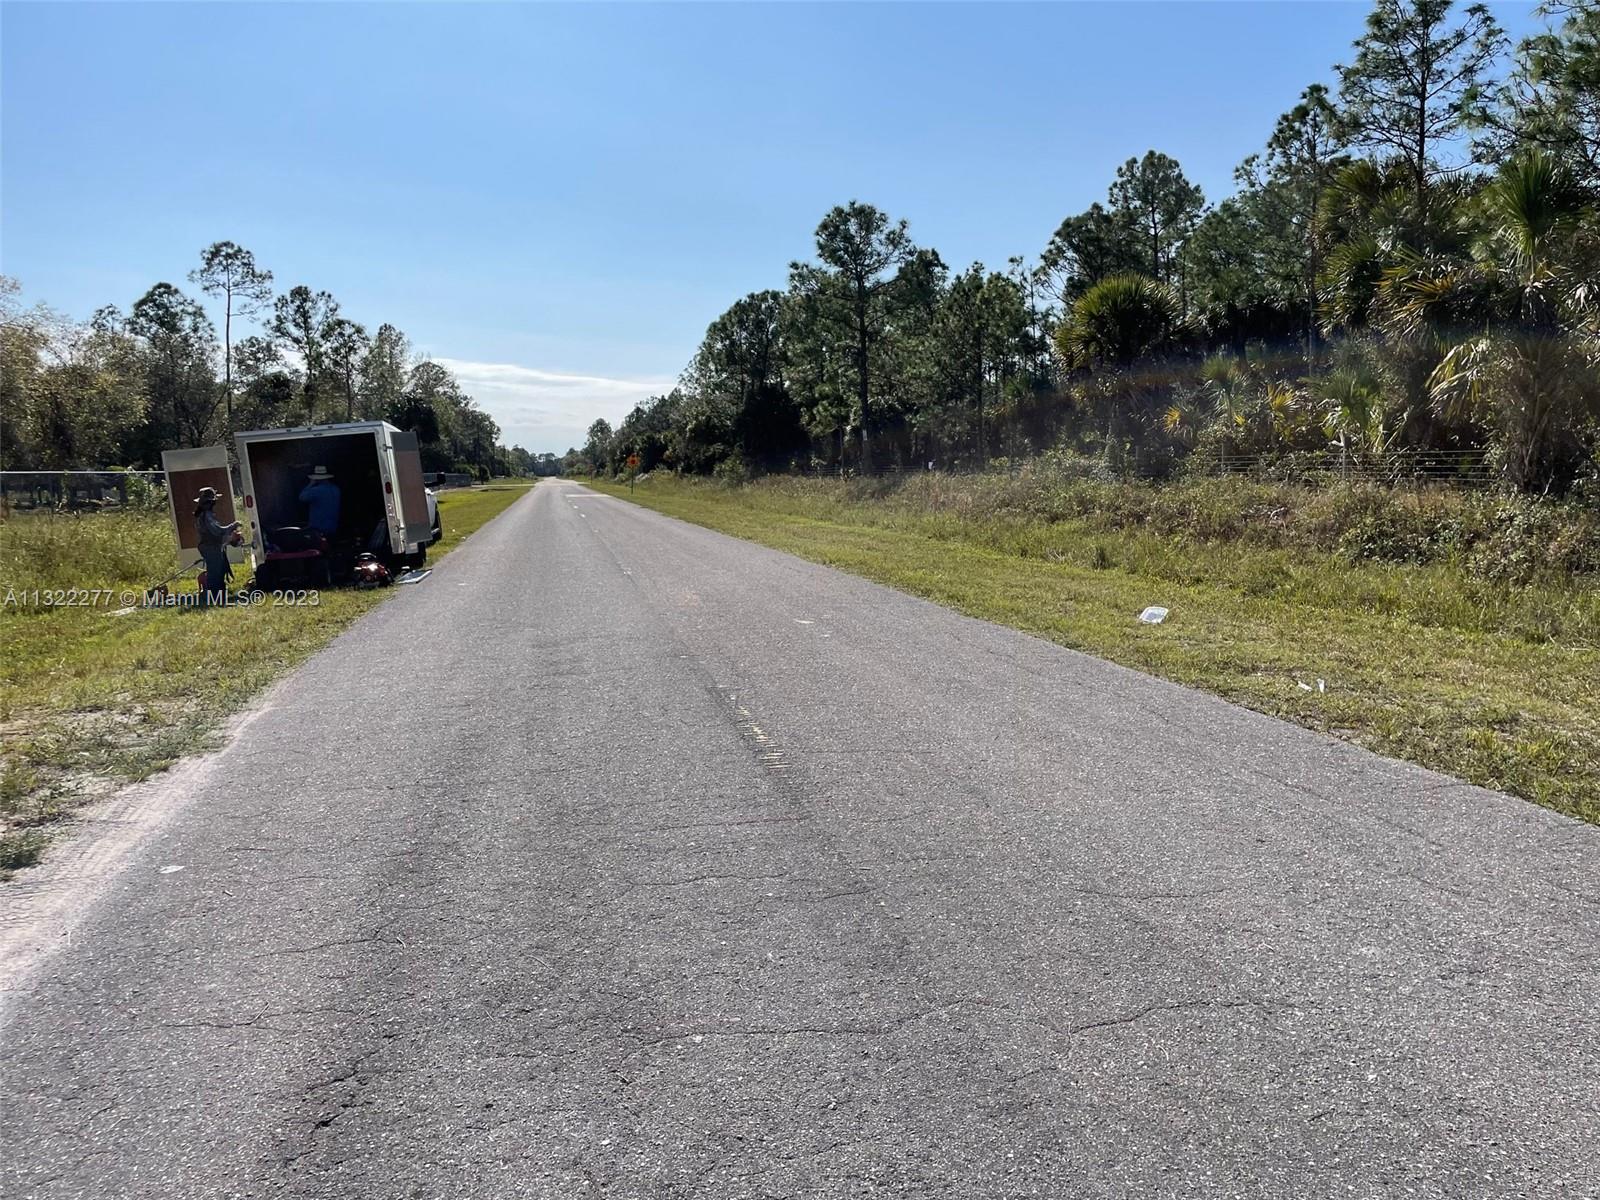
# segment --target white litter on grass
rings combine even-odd
[[[1139,615],[1138,619],[1141,623],[1150,624],[1160,624],[1169,616],[1169,611],[1166,607],[1150,606],[1143,610]]]
[[[1311,685],[1296,678],[1296,682],[1299,689],[1309,692],[1314,691],[1321,694],[1326,692],[1326,681],[1321,678],[1317,679],[1315,689]]]
[[[129,615],[139,610],[137,606],[127,606],[110,611],[107,615],[115,617]]]
[[[182,865],[168,865],[160,868],[158,872],[164,875],[180,872],[186,868]]]

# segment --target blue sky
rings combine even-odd
[[[251,248],[283,289],[299,282],[331,291],[355,320],[399,325],[419,350],[449,364],[514,443],[562,452],[597,415],[617,421],[641,397],[671,385],[714,316],[745,292],[784,285],[789,261],[810,255],[812,230],[829,206],[857,197],[910,220],[912,235],[955,267],[1039,253],[1060,220],[1102,197],[1119,162],[1153,147],[1175,156],[1213,200],[1231,191],[1231,172],[1309,82],[1328,81],[1363,25],[1365,3],[1271,3],[829,5],[3,4],[0,20],[0,270],[23,281],[24,295],[81,318],[108,301],[125,307],[159,279],[182,284],[204,244],[227,237]],[[1531,4],[1494,6],[1515,35],[1532,29]]]

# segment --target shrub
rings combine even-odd
[[[722,459],[712,471],[713,478],[723,485],[736,486],[750,482],[750,472],[741,458],[735,455]]]
[[[1473,544],[1467,559],[1470,572],[1481,579],[1524,584],[1542,575],[1600,573],[1600,518],[1581,508],[1523,496],[1508,496],[1480,502],[1474,515]]]
[[[1084,455],[1067,449],[1053,449],[1023,464],[1018,478],[1026,480],[1035,478],[1048,483],[1057,484],[1088,480],[1103,482],[1115,482],[1115,477],[1108,467],[1103,457]]]
[[[132,510],[144,512],[164,512],[167,508],[167,490],[164,483],[144,474],[129,474],[126,483],[127,507]]]

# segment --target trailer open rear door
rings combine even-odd
[[[428,510],[426,491],[418,447],[418,439],[415,433],[396,431],[390,437],[394,457],[397,489],[405,540],[408,545],[426,544],[432,540],[432,523]]]
[[[214,512],[218,521],[225,525],[235,520],[234,500],[226,447],[216,446],[165,451],[162,460],[167,479],[169,513],[176,542],[179,567],[197,566],[202,561],[199,553],[194,500],[202,487],[214,487],[218,496]],[[230,547],[229,556],[232,561],[241,561],[241,551]]]

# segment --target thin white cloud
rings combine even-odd
[[[485,363],[435,356],[431,359],[452,372],[462,387],[501,427],[505,444],[521,444],[531,450],[557,452],[581,443],[590,423],[603,418],[615,426],[641,401],[669,391],[676,381],[666,377],[620,378],[561,373],[509,363]]]

